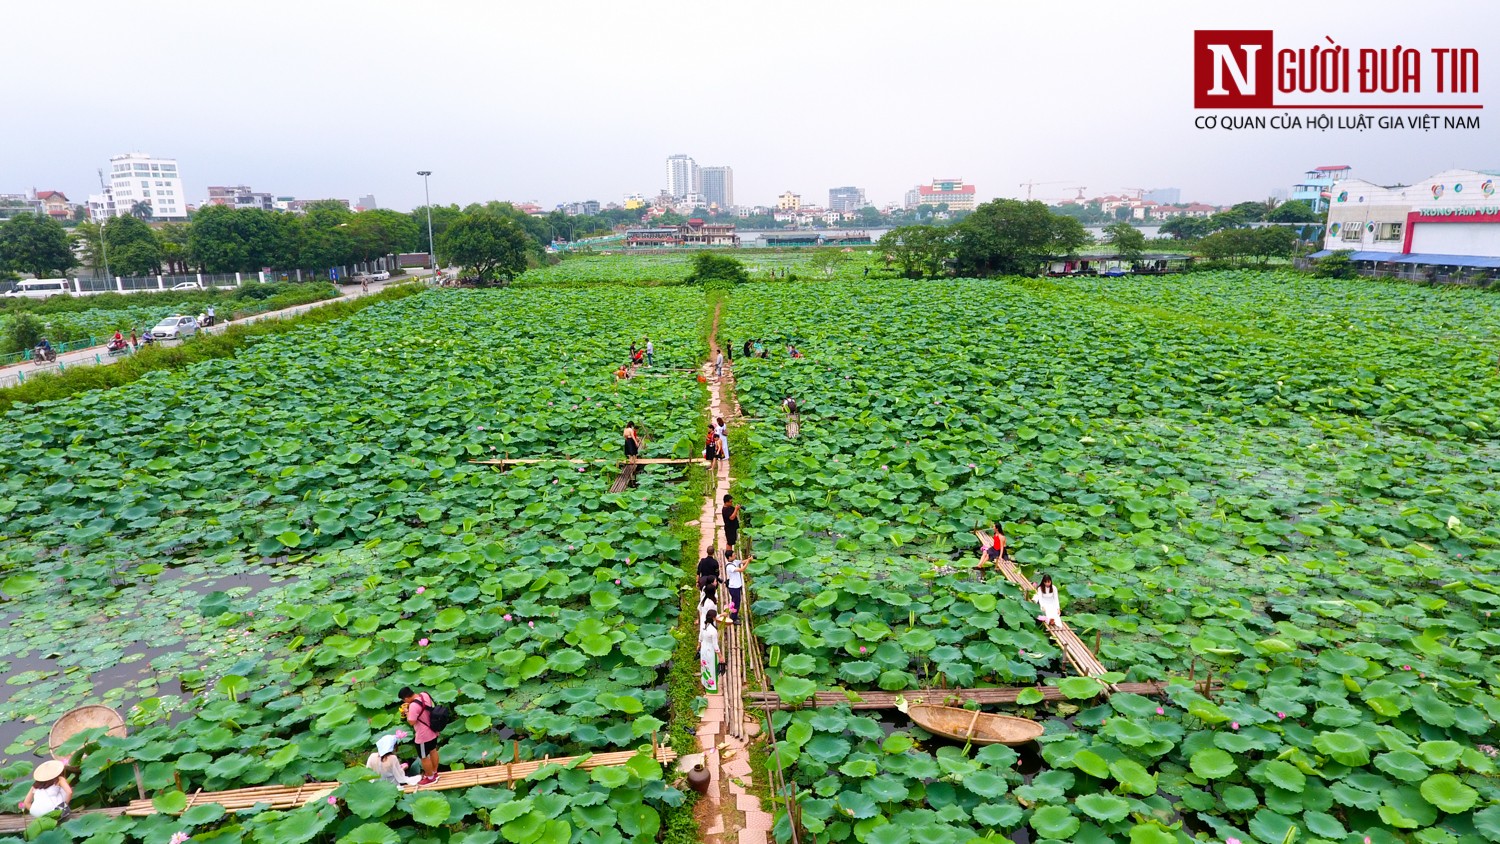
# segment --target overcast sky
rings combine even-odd
[[[631,192],[653,194],[665,186],[664,158],[680,151],[707,165],[733,166],[737,204],[767,204],[788,188],[821,205],[830,186],[858,185],[878,204],[901,200],[905,189],[936,177],[960,177],[978,186],[980,198],[1025,195],[1020,181],[1038,180],[1037,197],[1120,192],[1125,188],[1180,187],[1184,198],[1224,204],[1283,190],[1312,165],[1346,163],[1374,182],[1412,182],[1448,167],[1500,168],[1495,102],[1500,3],[1435,0],[1334,5],[1270,0],[1255,3],[944,0],[839,2],[665,3],[414,0],[206,2],[202,0],[5,2],[5,76],[0,85],[0,193],[59,188],[77,202],[97,186],[95,171],[114,153],[137,150],[179,159],[191,203],[201,202],[209,184],[248,184],[259,190],[305,198],[376,196],[380,206],[407,209],[423,202],[419,169],[431,169],[433,202],[619,200]],[[1346,46],[1476,47],[1482,52],[1483,130],[1422,132],[1272,131],[1229,133],[1194,130],[1190,82],[1193,29],[1274,29],[1278,46],[1319,44],[1325,35]]]

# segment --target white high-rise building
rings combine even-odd
[[[674,199],[683,199],[690,195],[701,193],[701,174],[699,166],[692,157],[682,154],[677,154],[669,157],[666,162],[666,174],[667,178],[666,193]]]
[[[150,203],[152,220],[185,221],[188,216],[184,190],[176,159],[155,158],[147,153],[134,152],[112,156],[106,178],[109,184],[108,194],[111,201],[101,209],[106,216],[129,216],[138,202]]]

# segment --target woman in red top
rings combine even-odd
[[[403,687],[398,694],[402,702],[401,709],[406,721],[413,726],[423,775],[418,784],[423,785],[430,784],[438,780],[440,734],[431,727],[431,712],[435,705],[430,695],[424,692],[419,694],[415,693],[408,687]]]
[[[985,557],[988,562],[995,563],[1004,556],[1007,541],[997,524],[992,523],[992,528],[993,534],[990,545],[985,550]]]

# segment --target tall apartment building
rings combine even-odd
[[[706,202],[720,210],[726,210],[734,207],[733,182],[733,172],[730,166],[710,166],[701,168],[701,192]]]
[[[683,199],[691,195],[701,193],[701,175],[699,167],[693,158],[684,154],[675,154],[666,159],[666,170],[667,182],[665,193],[675,199]]]
[[[99,198],[98,211],[105,216],[122,216],[131,214],[137,202],[145,202],[150,205],[153,219],[165,221],[185,221],[188,215],[184,189],[176,159],[156,158],[147,153],[134,152],[112,156],[106,176],[108,187],[104,194],[90,197],[91,214],[96,208],[94,200]]]
[[[851,186],[830,188],[829,193],[828,208],[830,211],[847,212],[857,211],[869,205],[867,201],[864,189]]]

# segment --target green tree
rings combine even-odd
[[[438,245],[438,251],[445,263],[455,263],[465,268],[469,276],[484,284],[496,282],[507,283],[527,268],[529,254],[534,248],[534,242],[522,227],[509,217],[488,213],[471,213],[462,216],[448,227]]]
[[[1258,259],[1259,266],[1264,266],[1273,258],[1286,258],[1290,257],[1296,245],[1297,235],[1291,228],[1280,226],[1265,226],[1250,231],[1249,254]]]
[[[130,210],[130,216],[137,219],[146,220],[152,219],[154,215],[153,207],[149,201],[142,200],[138,200],[132,203]]]
[[[1104,227],[1105,240],[1114,250],[1117,256],[1125,260],[1136,260],[1144,250],[1147,242],[1143,233],[1137,228],[1127,223],[1117,222]]]
[[[743,263],[733,257],[702,251],[695,255],[692,262],[692,268],[686,280],[690,284],[712,285],[712,283],[729,284],[741,284],[749,281],[749,275]]]
[[[999,199],[981,205],[957,226],[956,261],[959,274],[976,276],[1003,275],[1026,275],[1034,273],[1046,259],[1073,254],[1092,239],[1077,219],[1052,214],[1042,202]]]
[[[900,267],[903,274],[910,278],[936,276],[945,270],[954,253],[954,228],[925,225],[911,225],[894,228],[881,237],[877,245],[892,260]]]
[[[1178,240],[1195,240],[1204,236],[1213,230],[1206,219],[1183,216],[1173,217],[1161,226],[1159,234],[1166,235]]]
[[[1267,222],[1286,223],[1313,222],[1318,220],[1319,216],[1313,209],[1311,203],[1305,200],[1293,200],[1281,204],[1264,217]]]
[[[1262,201],[1247,201],[1236,203],[1228,211],[1236,214],[1245,222],[1258,222],[1264,220],[1267,209],[1267,203]]]
[[[21,214],[0,225],[0,269],[29,273],[40,278],[64,273],[77,263],[71,248],[71,241],[67,231],[61,224],[51,218],[34,214]]]
[[[409,215],[389,210],[370,210],[356,214],[347,224],[353,250],[358,258],[368,261],[390,254],[407,250],[409,246],[418,240],[418,228]]]
[[[162,261],[167,272],[176,274],[187,273],[191,252],[190,246],[192,225],[185,223],[168,223],[155,230],[156,235],[161,249]]]
[[[104,237],[108,252],[107,256],[110,269],[116,276],[140,276],[156,274],[160,271],[161,257],[161,246],[149,225],[134,216],[122,216],[109,219],[104,228]]]
[[[824,248],[816,251],[808,263],[813,269],[818,270],[827,277],[832,277],[843,264],[847,263],[850,257],[847,253],[835,248]]]
[[[1321,259],[1317,260],[1314,271],[1314,276],[1322,278],[1353,278],[1357,273],[1355,266],[1351,260],[1349,251],[1337,251]]]
[[[21,312],[12,315],[0,333],[0,354],[10,354],[34,348],[45,335],[45,327],[41,319],[31,313]]]
[[[216,273],[254,271],[266,267],[289,267],[297,264],[303,222],[291,215],[254,208],[236,209],[220,206],[208,206],[197,213],[191,225],[188,250],[206,271]],[[313,263],[306,266],[320,268],[344,263],[337,260],[330,263]]]

